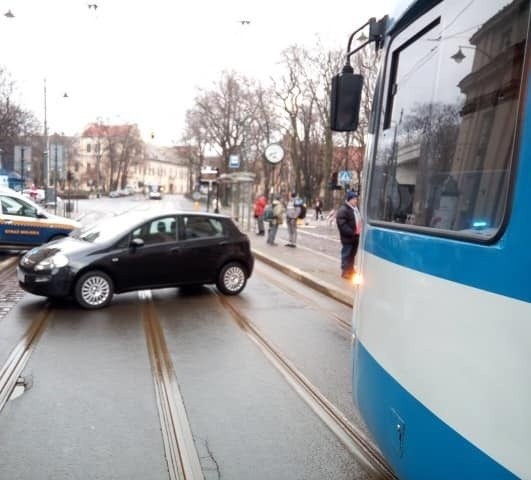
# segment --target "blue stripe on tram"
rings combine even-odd
[[[442,480],[479,479],[514,480],[518,478],[452,429],[417,400],[381,367],[358,340],[354,348],[354,383],[354,397],[365,420],[385,456],[401,480]],[[400,433],[404,435],[401,443]]]

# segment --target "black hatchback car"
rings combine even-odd
[[[82,308],[93,309],[107,306],[115,293],[144,289],[151,289],[190,285],[215,284],[224,295],[236,295],[242,291],[253,270],[254,260],[247,235],[241,232],[231,218],[221,215],[192,212],[173,212],[156,214],[135,211],[122,215],[110,217],[91,226],[74,232],[68,237],[32,249],[20,259],[17,271],[19,285],[28,292],[52,298],[73,297]]]

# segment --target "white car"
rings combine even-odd
[[[49,213],[24,195],[8,188],[0,188],[0,250],[24,250],[68,235],[75,229],[81,226],[79,222],[63,217]]]
[[[150,200],[151,199],[155,199],[160,200],[162,197],[161,193],[158,191],[150,191],[148,196]]]

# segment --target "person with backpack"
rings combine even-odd
[[[291,197],[286,210],[286,217],[288,230],[289,240],[285,246],[293,248],[297,247],[296,246],[297,234],[297,222],[300,217],[302,210],[302,199],[298,198],[295,192],[291,193]]]
[[[270,206],[266,207],[265,214],[265,218],[269,220],[269,226],[267,239],[267,243],[273,246],[276,246],[275,240],[278,229],[278,226],[282,224],[285,210],[283,204],[278,198],[274,198]]]

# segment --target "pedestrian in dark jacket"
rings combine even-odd
[[[340,239],[342,245],[341,252],[341,269],[343,278],[351,279],[354,273],[354,262],[359,243],[359,238],[361,230],[361,216],[357,204],[357,194],[349,190],[346,195],[344,204],[338,210],[336,214],[336,223],[339,231]]]
[[[315,202],[315,220],[323,220],[322,203],[320,199],[321,198],[317,198]]]

